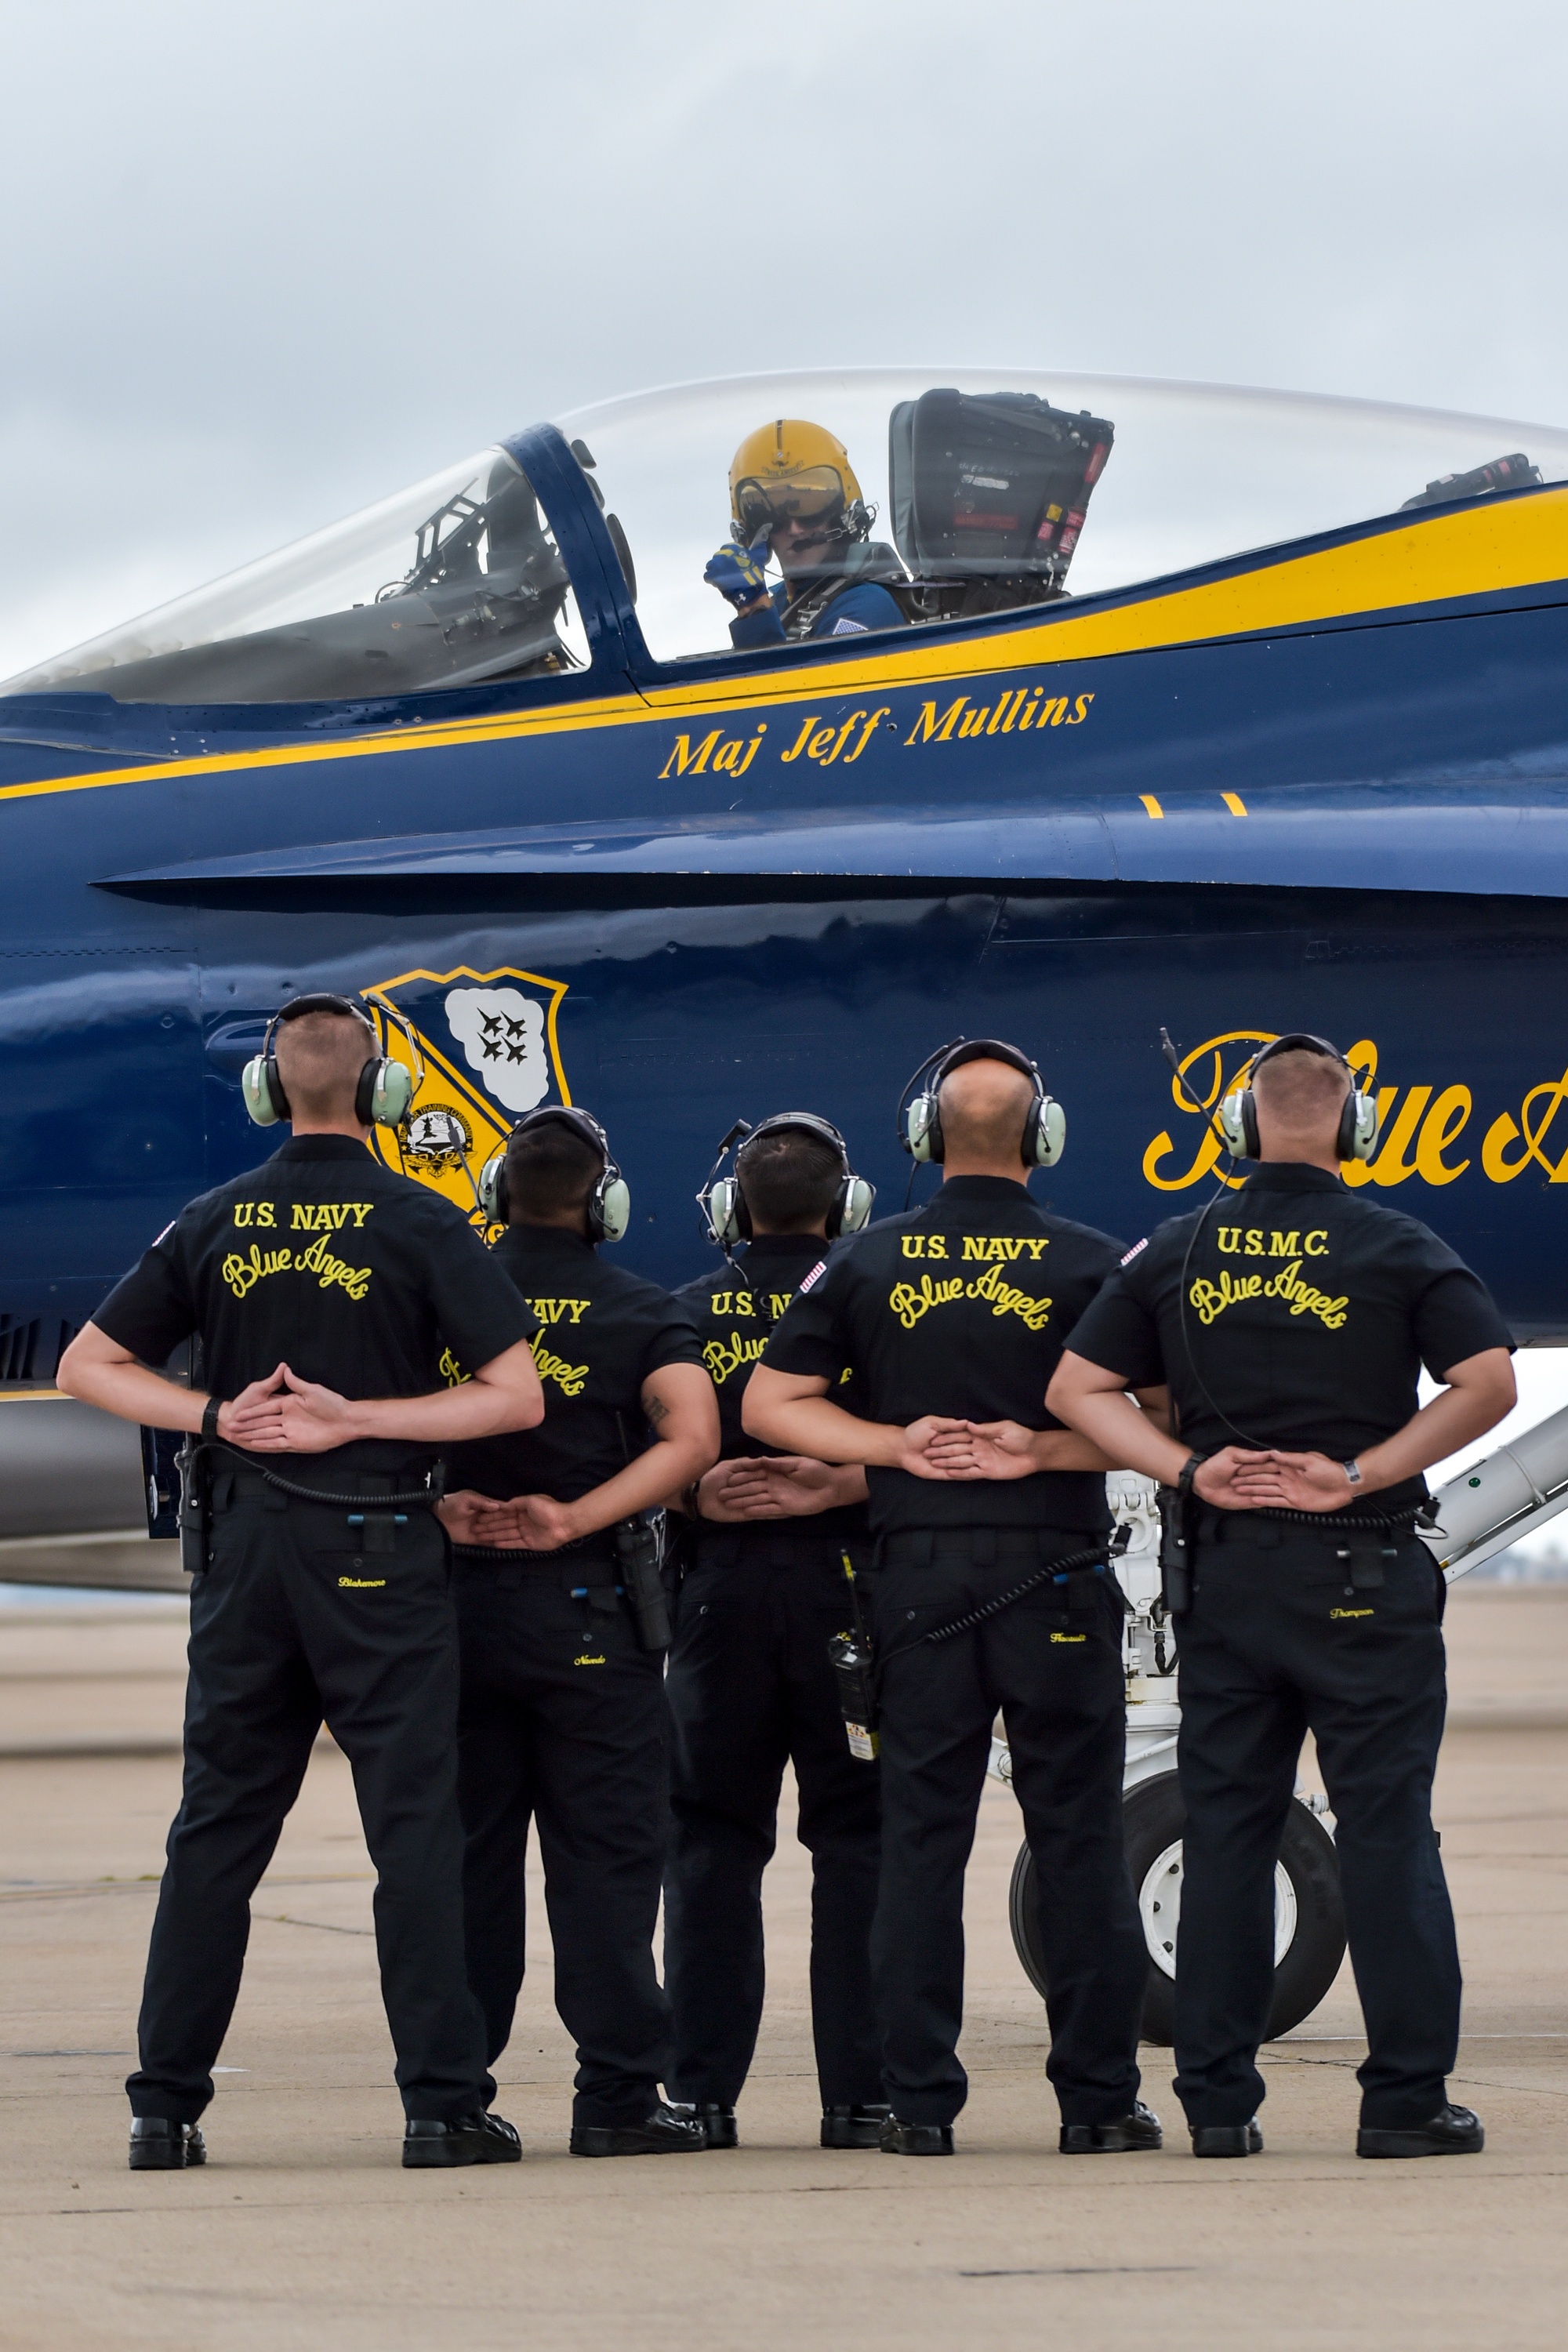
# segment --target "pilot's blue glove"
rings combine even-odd
[[[769,592],[764,570],[769,551],[765,537],[749,548],[737,541],[727,542],[713,554],[705,569],[703,580],[713,586],[739,610]]]

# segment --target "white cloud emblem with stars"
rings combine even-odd
[[[534,1108],[549,1092],[551,1075],[544,1037],[544,1017],[542,1004],[512,988],[454,989],[445,998],[445,1010],[452,1034],[462,1045],[469,1066],[478,1074],[486,1090],[514,1114]]]

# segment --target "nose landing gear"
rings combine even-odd
[[[1317,2008],[1339,1971],[1346,1943],[1334,1843],[1309,1806],[1295,1799],[1289,1808],[1276,1872],[1275,1994],[1267,2035],[1271,2040],[1289,2032]],[[1180,1921],[1184,1811],[1175,1772],[1169,1771],[1136,1783],[1125,1792],[1123,1815],[1128,1860],[1149,1951],[1150,1969],[1142,2016],[1142,2039],[1167,2046],[1173,2042],[1175,1961]],[[1047,1990],[1038,1913],[1038,1894],[1033,1857],[1026,1843],[1017,1856],[1010,1888],[1010,1920],[1016,1949],[1026,1974],[1043,1999]]]

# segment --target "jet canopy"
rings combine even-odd
[[[595,666],[620,676],[691,660],[773,658],[766,648],[731,653],[728,607],[702,578],[708,557],[731,532],[728,469],[740,445],[772,419],[811,419],[845,444],[861,495],[853,515],[873,577],[887,584],[907,627],[1115,590],[1431,501],[1506,495],[1534,481],[1568,479],[1568,432],[1496,419],[1320,397],[1082,375],[929,368],[763,375],[677,387],[604,403],[497,445],[325,530],[9,677],[0,694],[93,692],[124,702],[195,706],[361,702],[455,688],[538,686],[544,693],[592,690]]]

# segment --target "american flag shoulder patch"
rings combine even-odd
[[[1126,1252],[1120,1260],[1120,1265],[1124,1268],[1148,1246],[1148,1238],[1144,1237]]]
[[[826,1258],[823,1258],[809,1271],[797,1286],[797,1295],[803,1295],[809,1292],[825,1271],[827,1264]]]

